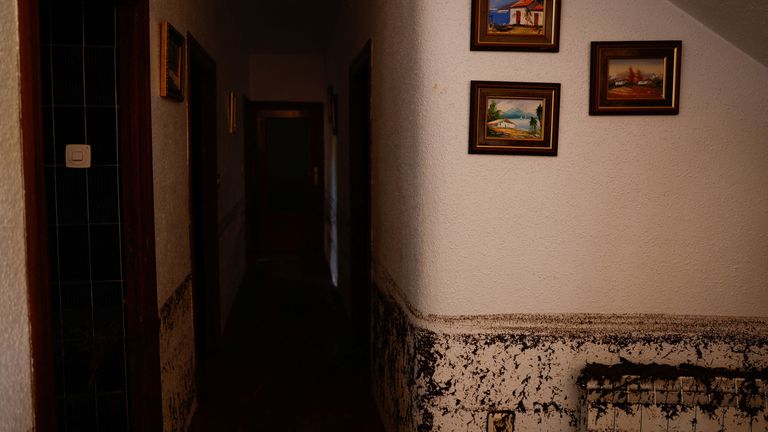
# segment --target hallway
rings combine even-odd
[[[340,295],[330,283],[327,270],[321,258],[311,259],[291,256],[279,258],[251,269],[249,280],[238,296],[225,329],[220,351],[210,362],[210,367],[203,379],[206,385],[190,430],[197,431],[377,431],[383,430],[368,388],[368,377],[365,368],[361,366],[350,338],[351,334]]]

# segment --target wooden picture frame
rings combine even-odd
[[[328,85],[326,94],[327,98],[327,112],[328,122],[331,128],[332,135],[337,135],[337,107],[338,97],[333,87]]]
[[[679,114],[681,59],[682,42],[678,40],[667,41],[621,41],[591,42],[590,92],[589,111],[590,115],[675,115]]]
[[[470,50],[523,51],[546,52],[559,52],[560,0],[472,0]]]
[[[237,131],[237,106],[238,108],[237,94],[233,91],[228,92],[227,105],[227,121],[228,123],[227,130],[229,134],[235,134]]]
[[[160,96],[169,98],[180,102],[184,100],[185,46],[185,37],[180,33],[170,24],[164,20],[161,24],[161,64],[160,87]]]
[[[480,81],[471,81],[469,154],[499,154],[557,156],[560,91],[560,83],[535,83]]]

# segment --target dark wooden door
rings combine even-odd
[[[349,68],[349,153],[350,193],[350,228],[351,234],[350,245],[352,318],[354,322],[354,332],[365,359],[368,360],[368,349],[370,345],[371,249],[372,240],[371,235],[371,133],[370,125],[371,107],[371,42],[369,40]]]
[[[191,238],[193,272],[194,320],[198,379],[204,371],[207,364],[206,360],[217,347],[221,332],[220,319],[218,238],[218,199],[216,123],[218,100],[216,96],[216,66],[214,61],[196,41],[192,36],[188,34],[189,70],[189,96],[188,106],[190,182]]]
[[[162,405],[160,384],[159,323],[156,291],[150,100],[149,41],[149,4],[147,0],[88,2],[61,2],[30,0],[19,0],[18,5],[24,169],[27,241],[27,256],[35,413],[34,430],[52,431],[66,427],[73,428],[72,423],[99,424],[102,429],[124,430],[125,421],[131,431],[162,431]],[[108,140],[114,138],[118,144],[119,180],[89,183],[99,185],[95,189],[109,197],[113,190],[108,185],[119,186],[119,203],[100,215],[120,213],[121,222],[120,247],[106,254],[93,253],[91,258],[122,259],[122,296],[111,296],[99,315],[103,327],[96,331],[100,338],[112,331],[124,332],[125,369],[120,372],[119,342],[96,339],[71,345],[82,349],[77,356],[71,355],[63,365],[52,355],[61,336],[55,337],[51,325],[62,320],[52,319],[51,284],[47,233],[51,226],[58,226],[55,219],[48,220],[45,179],[45,141],[54,137],[53,123],[43,121],[43,85],[52,85],[52,79],[40,80],[52,66],[41,67],[42,41],[49,53],[53,45],[69,51],[80,42],[52,43],[50,27],[56,18],[60,35],[77,34],[85,16],[104,20],[90,38],[97,35],[100,55],[105,55],[115,45],[120,47],[113,58],[117,73],[114,90],[102,80],[98,91],[89,93],[78,106],[89,115],[82,105],[92,96],[104,97],[103,90],[114,91],[118,99],[107,105],[95,104],[88,109],[105,110],[116,108],[116,124],[92,122],[92,130],[108,131],[100,139]],[[94,382],[112,381],[113,374],[127,373],[127,386],[119,392],[102,394],[111,405],[97,407],[81,401],[94,401],[89,394],[80,394],[68,401],[56,392],[55,368],[68,368],[80,382],[72,387],[94,389]],[[81,308],[88,320],[71,320],[71,323],[95,325],[90,311]],[[67,73],[61,83],[78,81],[77,73]],[[86,295],[80,306],[94,307],[94,298]],[[101,282],[100,287],[118,287],[121,283]],[[109,361],[110,367],[97,372],[94,368]],[[41,39],[41,25],[47,28],[48,39]],[[76,128],[76,120],[58,124]],[[111,224],[88,222],[89,228]],[[55,404],[63,402],[66,408],[57,412]],[[86,205],[86,201],[73,200],[66,203]],[[128,394],[127,406],[121,399],[120,393]],[[107,42],[103,37],[111,34],[115,38]],[[87,13],[76,9],[82,6],[89,8]],[[105,292],[99,292],[99,298],[104,301]],[[111,308],[122,303],[125,309]],[[64,13],[54,13],[53,5]],[[90,280],[83,286],[95,286]],[[64,388],[75,384],[74,378]],[[79,336],[92,334],[79,331]],[[95,43],[82,40],[83,45]],[[101,417],[102,410],[110,415]]]
[[[246,163],[245,170],[246,182],[249,255],[263,257],[281,254],[316,255],[322,253],[322,242],[323,163],[322,104],[306,103],[264,103],[248,102],[246,109]]]

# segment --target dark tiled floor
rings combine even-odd
[[[213,359],[206,377],[206,389],[192,425],[191,431],[283,431],[287,432],[322,431],[383,431],[369,389],[366,368],[361,365],[350,341],[350,331],[340,295],[329,285],[326,268],[322,261],[296,257],[283,257],[257,267],[237,299],[224,335],[221,352]]]

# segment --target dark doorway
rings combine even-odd
[[[112,2],[19,1],[24,161],[30,285],[29,290],[34,372],[35,430],[158,430],[162,429],[159,360],[159,329],[155,276],[149,73],[145,65],[149,63],[148,1]],[[68,168],[63,160],[67,144],[86,143],[91,151],[91,167]]]
[[[355,330],[355,338],[362,349],[360,354],[367,360],[369,356],[370,336],[371,244],[371,163],[370,159],[371,137],[370,133],[371,97],[371,41],[369,40],[350,66],[349,73],[349,139],[350,223],[351,239],[350,244],[352,317]]]
[[[218,102],[216,96],[216,66],[214,61],[194,38],[188,33],[189,85],[188,99],[189,155],[190,170],[189,174],[190,192],[192,271],[195,339],[198,383],[204,373],[210,356],[217,347],[221,332],[220,315],[219,290],[217,158],[216,119]]]
[[[262,258],[278,255],[300,254],[306,256],[320,255],[322,251],[323,234],[322,215],[323,191],[323,107],[318,103],[246,102],[246,129],[245,174],[246,179],[248,252],[250,257]]]

